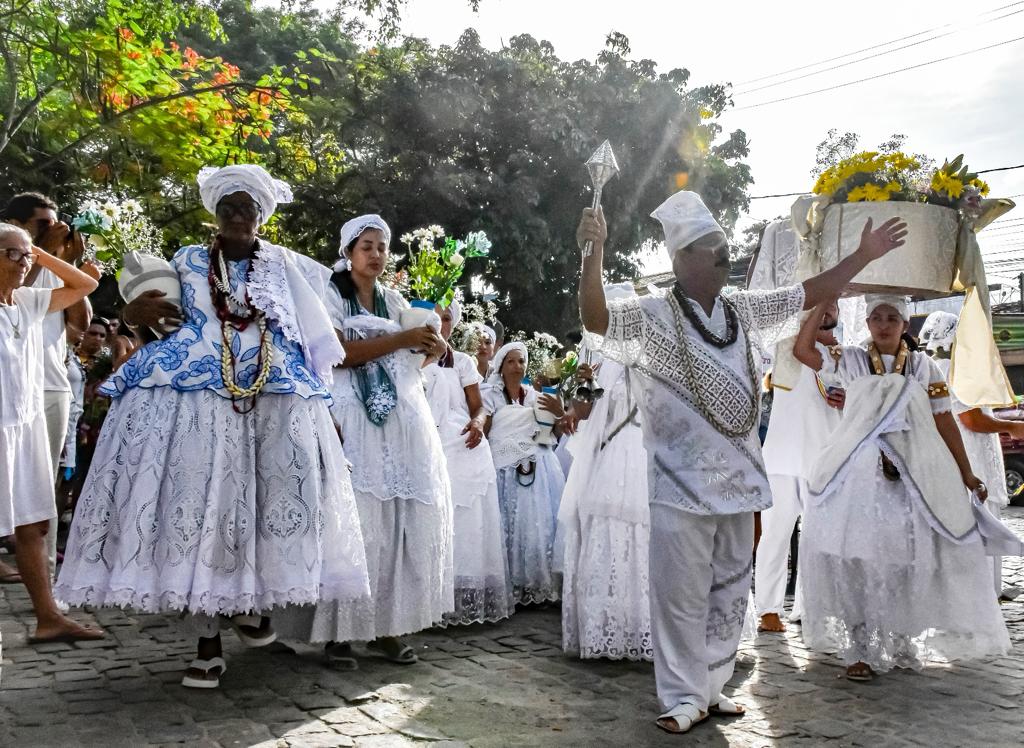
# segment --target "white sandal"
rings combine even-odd
[[[182,679],[182,686],[189,688],[204,689],[213,689],[219,687],[219,679],[226,671],[226,661],[221,657],[215,657],[208,659],[194,659],[189,665],[189,669],[202,670],[207,677],[198,678],[185,674]],[[212,671],[219,669],[218,673],[212,673]],[[214,677],[210,678],[211,673]]]
[[[723,694],[720,694],[716,703],[709,706],[709,714],[714,716],[733,717],[741,716],[745,714],[745,708],[737,704]]]
[[[243,627],[259,630],[262,624],[262,617],[257,615],[247,615],[243,614],[229,617],[226,621],[241,641],[248,647],[255,648],[266,646],[276,641],[277,635],[271,625],[268,629],[268,633],[261,636],[255,636],[244,631]]]
[[[706,721],[709,717],[708,713],[702,712],[694,705],[690,703],[682,703],[658,717],[655,724],[664,731],[673,734],[684,734],[700,723]],[[676,724],[675,730],[664,720],[673,719]]]

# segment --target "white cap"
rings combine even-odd
[[[866,309],[865,314],[865,318],[869,318],[875,309],[881,306],[889,306],[894,308],[905,322],[910,322],[909,307],[907,297],[903,296],[888,294],[866,294],[865,299]]]
[[[674,257],[675,252],[688,246],[700,238],[713,233],[719,233],[725,236],[725,232],[712,215],[698,194],[691,191],[680,191],[670,197],[651,213],[651,217],[655,218],[662,224],[666,246],[670,259]]]

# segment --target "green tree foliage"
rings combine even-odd
[[[283,207],[271,232],[275,239],[324,261],[335,258],[339,225],[358,212],[381,212],[399,235],[418,226],[441,223],[455,236],[483,229],[493,241],[488,273],[509,328],[565,330],[577,324],[574,288],[580,262],[574,235],[581,208],[592,200],[584,162],[605,137],[612,141],[622,172],[604,191],[604,205],[611,232],[606,262],[612,281],[637,275],[636,256],[644,242],[661,234],[648,213],[671,192],[684,186],[699,192],[727,229],[747,206],[747,142],[743,131],[724,133],[716,120],[731,102],[726,86],[690,87],[686,70],[659,71],[654,61],[634,58],[626,38],[614,32],[595,60],[561,60],[549,43],[519,35],[497,51],[486,50],[470,29],[452,46],[434,47],[420,39],[393,36],[402,0],[343,0],[326,12],[307,2],[255,7],[245,0],[128,2],[124,0],[35,0],[30,20],[24,14],[26,0],[0,0],[18,34],[36,40],[21,47],[11,32],[0,27],[1,53],[19,61],[0,84],[0,147],[7,191],[39,187],[69,202],[98,187],[143,199],[170,235],[184,241],[203,237],[193,179],[200,164],[257,161],[294,185],[297,202]],[[366,19],[379,25],[376,46],[366,47]]]

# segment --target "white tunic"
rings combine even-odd
[[[698,515],[719,515],[762,510],[771,506],[771,497],[755,427],[742,437],[725,437],[701,413],[699,401],[723,423],[734,429],[743,424],[751,406],[759,408],[759,370],[749,372],[747,348],[760,331],[781,325],[802,310],[805,290],[799,285],[768,292],[739,292],[728,297],[738,313],[740,328],[736,342],[721,349],[706,343],[688,319],[680,320],[693,361],[688,372],[677,332],[677,321],[667,295],[625,299],[609,305],[609,327],[601,346],[604,354],[632,368],[637,373],[645,448],[648,453],[648,471],[651,503],[667,504]],[[712,332],[725,332],[725,314],[718,299],[709,321]],[[697,314],[703,316],[699,306],[694,304]]]
[[[826,388],[814,371],[804,365],[801,369],[796,386],[791,390],[774,387],[772,412],[763,448],[763,456],[766,469],[769,475],[784,475],[806,478],[809,464],[816,452],[841,420],[841,412],[828,406],[826,400]],[[818,342],[816,345],[824,360],[829,358],[828,348]]]

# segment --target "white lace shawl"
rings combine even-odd
[[[329,384],[332,380],[333,368],[344,360],[344,352],[323,302],[330,271],[309,258],[304,257],[286,248],[262,241],[253,262],[247,287],[251,303],[270,319],[276,321],[285,337],[301,346],[307,365],[321,381]]]
[[[541,429],[536,420],[532,406],[521,406],[517,404],[511,404],[497,409],[493,416],[492,425],[488,437],[495,466],[498,470],[531,460],[536,455],[537,446],[532,437]]]

